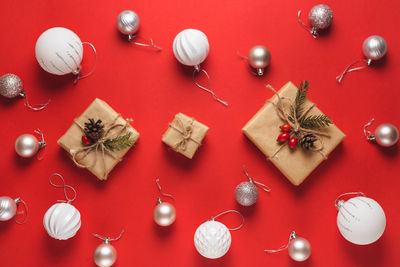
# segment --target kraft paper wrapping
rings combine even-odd
[[[175,114],[175,118],[167,130],[162,137],[162,141],[169,146],[175,151],[180,153],[188,158],[192,159],[199,146],[200,146],[202,141],[209,129],[207,126],[181,113]],[[191,127],[191,134],[186,135],[186,141],[184,141],[185,137],[185,133],[184,132],[186,127]]]
[[[307,177],[325,158],[319,152],[303,150],[299,145],[294,149],[290,149],[287,145],[280,150],[272,159],[271,156],[279,149],[280,145],[276,140],[278,136],[281,132],[279,127],[284,123],[278,116],[274,107],[271,103],[267,102],[241,130],[287,178],[293,184],[297,186],[301,184]],[[335,125],[319,129],[323,132],[327,133],[330,137],[321,136],[324,148],[321,152],[327,157],[335,147],[345,138],[345,134]],[[295,100],[298,88],[290,81],[279,90],[278,95],[286,97]],[[308,115],[323,114],[315,105],[309,112]],[[308,98],[303,105],[304,109],[313,104]],[[269,100],[277,104],[277,96],[275,95]]]
[[[90,152],[87,156],[79,161],[80,165],[85,165],[87,169],[95,175],[99,180],[106,180],[109,173],[128,151],[131,148],[126,148],[124,149],[111,151],[115,158],[111,157],[109,153],[105,153],[104,162],[103,161],[101,151],[97,151],[97,156],[95,151]],[[119,114],[105,102],[97,98],[96,98],[82,114],[75,121],[82,127],[84,127],[84,123],[88,121],[89,118],[93,118],[96,122],[100,118],[105,126],[105,130],[109,128],[113,121],[117,118]],[[66,133],[56,142],[69,153],[72,157],[74,152],[84,147],[82,143],[81,139],[84,134],[80,127],[74,123],[73,123]],[[130,132],[132,133],[130,138],[134,140],[134,144],[139,137],[139,133],[129,125],[120,135],[124,135]],[[115,138],[117,134],[121,131],[121,127],[113,128],[108,135],[111,138]],[[124,125],[126,124],[126,120],[120,116],[114,123]]]

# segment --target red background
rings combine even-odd
[[[388,121],[400,127],[400,118],[398,113],[400,72],[399,2],[395,0],[381,1],[325,1],[333,10],[334,18],[332,27],[317,40],[301,28],[296,21],[297,10],[302,9],[304,20],[316,1],[158,1],[49,1],[4,1],[0,18],[1,29],[0,73],[14,73],[21,77],[32,102],[43,102],[51,97],[51,104],[43,112],[29,112],[23,106],[23,100],[0,100],[1,128],[0,177],[0,195],[23,198],[28,204],[30,213],[27,223],[21,226],[11,222],[0,223],[0,266],[93,266],[92,253],[101,241],[92,237],[91,233],[116,236],[123,227],[126,232],[122,239],[114,244],[118,252],[117,266],[400,266],[398,248],[400,215],[398,211],[399,170],[398,147],[383,149],[366,141],[361,128],[372,117],[376,117],[376,125]],[[310,81],[310,97],[347,134],[347,138],[299,188],[291,185],[254,145],[243,136],[241,129],[272,94],[264,85],[270,83],[277,89],[290,80],[296,84],[305,79]],[[133,125],[141,134],[140,140],[115,169],[107,182],[100,182],[87,171],[77,168],[56,142],[95,97],[103,99],[126,117],[134,117]],[[35,42],[42,32],[53,26],[64,26],[74,31],[84,41],[91,41],[98,50],[98,67],[93,75],[73,86],[73,76],[52,76],[41,69],[34,56]],[[339,194],[350,191],[362,191],[379,202],[387,214],[387,229],[379,241],[369,246],[352,245],[343,239],[337,229],[334,201]],[[177,32],[190,27],[202,30],[209,37],[210,53],[203,66],[211,76],[215,92],[230,104],[227,108],[213,100],[211,96],[196,87],[191,79],[192,70],[181,66],[172,55],[172,42]],[[82,227],[74,238],[67,241],[58,241],[49,237],[43,228],[42,219],[47,209],[64,195],[62,190],[51,187],[47,179],[53,171],[63,174],[67,183],[75,187],[79,195],[74,203],[82,214]],[[207,260],[197,253],[193,244],[193,236],[197,226],[212,216],[229,209],[239,209],[245,216],[245,225],[241,230],[232,232],[232,244],[228,253],[219,260]],[[161,142],[161,136],[178,111],[194,117],[211,128],[202,146],[192,161],[167,149]],[[388,45],[388,56],[368,69],[348,75],[340,86],[334,78],[351,62],[362,57],[361,44],[371,34],[383,35]],[[140,36],[153,38],[164,50],[159,52],[127,43],[116,30],[116,16],[124,9],[134,10],[141,18]],[[155,177],[160,177],[162,187],[176,197],[177,220],[171,228],[161,229],[153,223],[152,212],[157,196]],[[43,161],[21,159],[14,152],[14,141],[20,134],[32,132],[39,127],[46,136],[48,144],[46,157]],[[243,163],[254,178],[272,188],[271,194],[261,192],[256,206],[242,209],[236,204],[233,193],[237,184],[246,179],[242,172]],[[311,258],[306,263],[295,263],[283,252],[268,256],[262,250],[276,248],[285,243],[292,229],[310,241],[313,250]],[[251,47],[258,44],[266,45],[272,53],[272,63],[262,78],[251,75],[244,61],[237,56],[236,51],[246,54]],[[89,71],[94,59],[89,49],[85,49],[83,63],[84,71]],[[234,215],[227,215],[219,220],[232,227],[241,221]]]

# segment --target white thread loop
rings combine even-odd
[[[96,68],[97,64],[97,53],[96,49],[93,44],[92,44],[89,42],[82,42],[82,45],[86,44],[90,46],[92,49],[94,53],[95,57],[95,63],[93,67],[89,73],[82,76],[81,74],[81,70],[79,68],[78,71],[77,76],[75,80],[74,79],[74,84],[75,84],[80,80],[90,76],[91,75],[92,75]]]
[[[103,242],[108,243],[110,242],[119,240],[122,236],[124,232],[124,229],[122,229],[119,236],[115,238],[113,238],[105,237],[95,233],[92,233],[93,236],[99,239],[105,241]]]
[[[285,250],[289,247],[290,241],[297,237],[296,233],[294,232],[296,231],[292,231],[289,237],[289,239],[286,245],[283,245],[279,248],[275,250],[266,250],[268,249],[264,250],[264,251],[271,254],[271,253],[275,253]]]
[[[77,194],[75,189],[71,186],[66,184],[64,180],[63,176],[57,173],[54,173],[50,175],[49,179],[49,183],[53,186],[57,188],[63,188],[66,201],[64,200],[58,200],[61,202],[65,202],[68,204],[75,200]],[[54,176],[56,176],[60,178],[62,182],[62,185],[53,183],[52,178]],[[67,192],[67,188],[73,191],[74,195],[74,197],[73,198],[69,198]]]
[[[174,200],[175,200],[173,196],[170,194],[169,194],[162,192],[162,190],[161,186],[159,182],[159,178],[157,178],[156,181],[157,186],[159,190],[159,199],[160,201],[162,196],[168,197]]]
[[[301,10],[299,10],[298,13],[298,23],[307,31],[316,39],[319,35],[316,28],[312,28],[308,26],[304,23],[302,21],[300,17],[301,15]]]
[[[336,208],[339,209],[341,205],[342,202],[343,204],[343,200],[339,200],[344,196],[353,195],[364,196],[365,198],[366,194],[362,192],[347,192],[349,193],[344,193],[338,196],[335,201],[334,203]]]
[[[28,109],[34,111],[38,111],[43,110],[50,102],[50,98],[46,103],[42,104],[35,104],[31,105],[29,102],[28,98],[25,91],[23,91],[19,94],[24,98],[24,106]]]
[[[14,221],[18,224],[23,224],[27,221],[28,215],[28,207],[26,203],[20,198],[18,198],[14,200],[17,205],[20,203],[22,203],[24,207],[24,211],[19,212],[16,214],[25,214],[24,219],[21,221],[17,220],[16,216],[14,217]]]
[[[237,52],[238,56],[242,58],[241,59],[248,61],[248,57],[243,55],[238,51]],[[249,69],[251,74],[253,74],[255,76],[260,76],[255,72],[253,71],[253,67],[252,69],[250,65],[249,67],[250,67]]]
[[[44,136],[40,129],[39,128],[35,130],[34,133],[40,137],[39,144],[39,148],[40,150],[38,154],[37,153],[37,158],[38,160],[42,160],[44,158],[46,150],[46,145],[47,145],[45,141]]]
[[[372,118],[368,123],[364,125],[363,130],[365,136],[367,140],[375,140],[375,136],[371,131],[367,130],[367,126],[368,127],[374,122],[374,118]]]
[[[270,192],[272,190],[266,185],[256,181],[251,177],[249,175],[247,171],[245,166],[243,164],[243,171],[251,183],[253,183],[257,185],[258,187],[266,192]]]
[[[217,218],[228,213],[236,213],[240,215],[242,219],[242,222],[239,226],[235,228],[228,228],[228,230],[233,231],[241,229],[244,225],[244,217],[239,211],[233,210],[228,210],[226,211],[225,211],[215,216],[211,217],[211,221],[212,219],[213,221]]]
[[[156,51],[161,51],[162,49],[162,48],[154,44],[154,43],[152,38],[149,38],[150,42],[150,44],[148,43],[133,42],[132,40],[136,37],[138,36],[135,35],[128,35],[129,41],[136,45],[146,47],[152,47],[156,49],[158,50]]]
[[[200,88],[211,94],[216,100],[226,106],[228,106],[228,103],[225,101],[224,101],[217,97],[217,96],[212,90],[205,87],[204,87],[197,82],[195,78],[195,74],[198,73],[203,72],[206,76],[211,88],[211,82],[210,78],[208,74],[205,70],[200,68],[199,66],[195,66],[195,70],[193,71],[192,78],[196,85]]]
[[[336,77],[336,81],[337,79],[338,83],[341,83],[343,79],[346,74],[351,72],[361,70],[371,65],[371,60],[369,59],[359,59],[361,60],[357,60],[346,67],[344,71],[339,75]],[[365,63],[365,65],[359,67],[351,68],[353,66],[360,63]]]

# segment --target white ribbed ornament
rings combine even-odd
[[[68,203],[57,203],[50,207],[47,211],[44,217],[43,222],[45,228],[49,235],[54,238],[60,240],[65,240],[70,238],[74,236],[80,228],[81,224],[80,213],[75,207]]]
[[[185,65],[190,66],[197,66],[201,64],[205,60],[208,55],[209,51],[209,45],[207,37],[204,33],[198,30],[194,29],[185,29],[178,34],[175,38],[173,44],[173,51],[176,58],[179,62]]]

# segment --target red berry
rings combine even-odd
[[[93,142],[85,135],[83,135],[81,139],[83,144],[88,145],[89,145]]]
[[[289,132],[291,130],[291,126],[288,124],[286,123],[281,126],[280,127],[283,132]]]
[[[278,142],[285,142],[289,140],[290,136],[290,134],[286,132],[284,132],[280,134],[277,139]]]
[[[291,149],[295,148],[298,142],[297,138],[296,137],[292,137],[292,139],[291,137],[288,143],[288,145]]]

